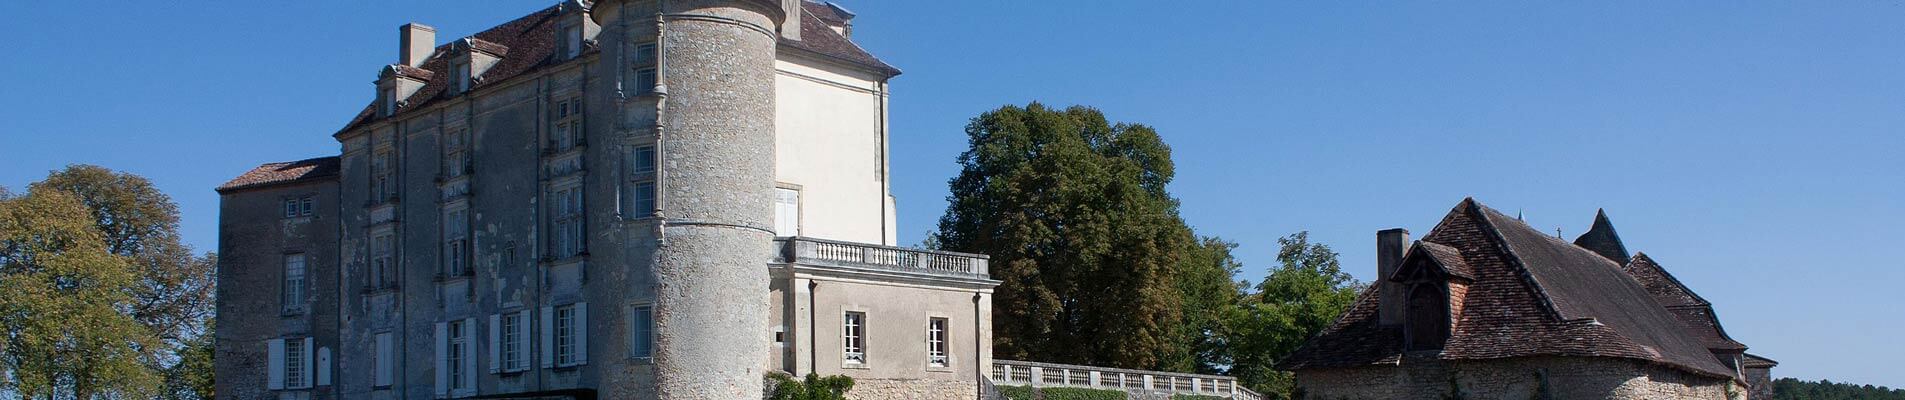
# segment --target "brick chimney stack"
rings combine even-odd
[[[417,23],[408,23],[400,26],[400,45],[399,64],[415,67],[420,67],[433,53],[435,49],[435,28]]]
[[[1399,325],[1403,323],[1405,308],[1404,290],[1400,284],[1387,281],[1398,269],[1403,256],[1410,246],[1410,236],[1407,230],[1399,228],[1377,231],[1377,252],[1378,274],[1374,285],[1378,285],[1380,302],[1378,312],[1380,325]]]

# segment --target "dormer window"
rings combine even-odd
[[[453,72],[452,81],[457,93],[467,92],[471,85],[471,66],[466,56],[465,58],[454,63],[451,68]]]
[[[398,100],[395,88],[384,88],[380,96],[382,99],[382,111],[383,115],[388,116],[393,115],[397,109],[397,104]]]
[[[574,58],[579,56],[583,46],[583,28],[578,24],[571,24],[563,28],[561,41],[562,40],[565,58]]]
[[[1407,350],[1441,350],[1449,334],[1449,322],[1448,295],[1440,284],[1429,283],[1415,284],[1409,291],[1405,325],[1408,345]]]

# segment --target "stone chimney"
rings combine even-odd
[[[1379,287],[1379,324],[1384,325],[1400,325],[1404,322],[1405,304],[1405,292],[1401,284],[1387,281],[1396,271],[1411,243],[1408,230],[1399,228],[1377,231],[1377,248],[1376,257],[1378,265],[1378,275],[1374,284]]]
[[[429,26],[416,23],[410,23],[400,26],[400,45],[399,64],[415,67],[420,67],[433,53],[436,46],[434,28]]]

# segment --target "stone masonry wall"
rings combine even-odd
[[[978,383],[973,381],[938,380],[928,379],[866,379],[856,381],[854,387],[846,394],[849,400],[976,400]]]
[[[1450,397],[1480,399],[1745,399],[1744,390],[1736,382],[1694,375],[1637,361],[1606,358],[1571,358],[1545,357],[1540,358],[1476,361],[1407,360],[1402,367],[1371,367],[1298,371],[1296,378],[1301,397],[1307,399],[1441,399]]]

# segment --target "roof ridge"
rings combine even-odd
[[[1569,321],[1561,312],[1545,289],[1527,268],[1522,258],[1507,241],[1486,211],[1486,207],[1471,197],[1464,199],[1462,204],[1468,207],[1466,211],[1475,215],[1481,221],[1478,225],[1484,232],[1488,233],[1489,238],[1504,255],[1504,259],[1514,267],[1519,276],[1535,295],[1544,310],[1553,318],[1560,321]]]

